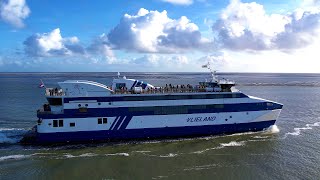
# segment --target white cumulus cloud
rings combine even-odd
[[[79,43],[79,39],[76,37],[71,37],[63,38],[61,35],[60,30],[61,29],[57,28],[48,33],[39,34],[35,34],[29,37],[24,41],[25,49],[26,53],[30,56],[61,56],[79,54],[83,54],[85,53],[84,49]]]
[[[30,10],[25,1],[26,0],[0,0],[0,16],[2,20],[18,28],[20,28],[24,27],[24,25],[23,20],[28,17],[31,11]]]
[[[210,41],[202,37],[197,25],[191,22],[187,17],[183,16],[178,19],[170,19],[167,15],[166,11],[159,12],[157,11],[151,11],[141,8],[136,15],[131,15],[125,14],[118,25],[108,33],[108,40],[111,46],[116,49],[121,49],[130,51],[154,53],[174,53],[192,50],[203,50],[208,49],[211,44]]]
[[[95,39],[86,47],[81,44],[79,39],[75,36],[71,37],[62,37],[61,33],[59,28],[57,28],[48,33],[41,33],[43,34],[38,33],[31,36],[27,38],[24,42],[25,51],[28,56],[35,57],[55,57],[60,56],[58,57],[65,56],[82,56],[88,58],[92,58],[92,56],[98,56],[104,58],[108,58],[108,61],[112,60],[113,54],[112,50],[110,48],[106,43],[106,36],[103,34]]]
[[[161,69],[164,68],[180,68],[184,66],[184,65],[188,65],[190,63],[188,57],[187,57],[183,55],[172,55],[174,56],[166,55],[148,54],[138,58],[133,59],[128,63],[140,65],[148,67],[157,67]]]
[[[193,3],[193,0],[163,0],[161,1],[166,2],[178,5],[189,5]]]
[[[100,36],[93,40],[93,41],[89,47],[86,50],[91,54],[101,55],[105,57],[114,57],[113,51],[111,49],[108,45],[108,43],[107,36],[105,34],[101,34]]]
[[[223,48],[234,50],[253,50],[253,51],[278,49],[286,51],[289,50],[304,47],[313,43],[318,36],[320,28],[320,11],[299,9],[291,13],[285,14],[267,14],[265,11],[263,6],[255,2],[249,3],[243,3],[239,0],[232,0],[230,4],[223,11],[219,19],[214,24],[212,29],[217,35],[217,41],[221,46]]]

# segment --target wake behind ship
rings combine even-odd
[[[32,132],[25,136],[21,142],[26,143],[45,144],[108,141],[114,141],[136,139],[188,137],[237,133],[251,131],[261,131],[275,124],[283,105],[275,102],[246,95],[234,88],[235,82],[227,80],[220,80],[212,73],[212,80],[207,82],[201,82],[197,85],[177,85],[167,84],[163,87],[157,87],[139,80],[123,78],[114,79],[111,87],[96,82],[83,80],[69,80],[59,83],[60,89],[46,88],[45,95],[48,101],[37,112],[38,121]]]

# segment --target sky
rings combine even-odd
[[[201,66],[209,62],[212,68],[220,72],[254,72],[289,73],[320,73],[320,62],[319,58],[320,42],[320,0],[260,0],[256,1],[244,0],[144,0],[121,0],[113,1],[97,0],[93,1],[83,0],[0,0],[0,72],[146,72],[206,72]]]

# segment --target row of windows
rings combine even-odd
[[[53,127],[63,127],[64,125],[64,121],[62,120],[53,120]],[[70,127],[75,127],[75,122],[72,122],[70,123],[69,124]]]
[[[63,127],[64,123],[63,125],[63,120],[53,120],[53,127]]]
[[[155,115],[168,114],[186,114],[190,111],[188,110],[196,110],[203,109],[201,110],[210,109],[220,109],[224,108],[224,104],[214,104],[212,105],[193,105],[175,106],[164,106],[146,107],[129,107],[129,111],[132,112],[153,111]]]
[[[107,118],[98,118],[98,124],[107,124]]]
[[[248,97],[242,93],[231,93],[229,94],[199,94],[179,95],[159,95],[145,96],[141,95],[135,96],[125,96],[105,97],[84,97],[80,99],[85,100],[96,100],[99,102],[103,102],[122,101],[143,101],[162,100],[169,100],[198,99],[214,99],[233,98],[243,98]],[[74,100],[80,100],[77,98],[65,98],[63,102],[67,103]],[[79,108],[83,108],[80,103]]]
[[[53,120],[53,127],[63,127],[64,125],[64,124],[63,120]],[[107,118],[98,118],[98,124],[107,124],[108,122]],[[68,125],[71,127],[75,127],[75,122],[72,122]]]
[[[227,106],[228,110],[237,111],[243,111],[259,109],[259,110],[264,109],[270,109],[275,104],[271,103],[254,103],[250,104],[239,104],[235,106],[234,104],[221,104],[201,105],[194,105],[174,106],[164,106],[144,107],[130,107],[128,108],[129,112],[152,112],[156,115],[160,115],[179,114],[186,114],[192,112],[190,111],[207,112],[213,112],[216,110],[220,112],[222,108],[223,110]]]

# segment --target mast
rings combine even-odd
[[[207,64],[203,65],[202,68],[206,68],[209,69],[212,79],[213,82],[218,82],[217,76],[216,75],[216,71],[211,68],[210,63],[208,60]]]

